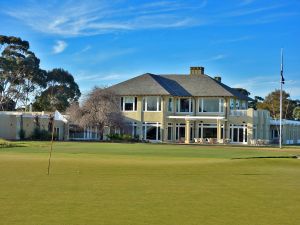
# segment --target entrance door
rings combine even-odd
[[[176,141],[180,142],[184,142],[185,140],[185,124],[176,124]]]
[[[235,125],[231,125],[230,127],[231,141],[233,143],[239,143],[246,144],[247,142],[247,127],[246,125],[242,126]]]

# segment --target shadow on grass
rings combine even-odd
[[[239,159],[274,159],[287,158],[300,159],[300,155],[295,155],[293,156],[262,156],[250,157],[236,158],[232,158],[232,160]]]

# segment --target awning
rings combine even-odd
[[[166,118],[173,119],[177,119],[192,120],[202,120],[209,119],[222,120],[226,118],[223,116],[192,116],[186,115],[188,116],[169,116]]]

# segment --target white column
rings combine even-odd
[[[185,133],[185,143],[189,144],[190,142],[191,133],[190,135],[190,129],[191,125],[190,127],[190,121],[188,120],[186,120]]]
[[[217,120],[217,142],[220,143],[221,139],[221,121],[219,120]]]

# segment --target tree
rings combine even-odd
[[[263,102],[257,104],[257,108],[260,109],[265,109],[270,111],[270,113],[271,117],[279,119],[280,117],[280,90],[275,90],[266,96]],[[293,110],[295,107],[296,102],[289,99],[290,95],[287,92],[283,91],[282,94],[282,117],[285,119],[293,119]]]
[[[14,102],[14,104],[22,103],[26,107],[32,93],[41,87],[44,87],[45,83],[46,75],[45,71],[40,69],[40,61],[33,52],[29,50],[29,43],[17,37],[7,36],[0,35],[0,85],[0,110],[4,110],[9,109],[8,105],[12,106]]]
[[[243,88],[234,88],[235,90],[248,97],[249,95],[250,97],[250,92]]]
[[[102,89],[97,87],[95,87],[87,96],[84,100],[81,108],[78,103],[74,103],[67,109],[67,113],[68,113],[70,117],[70,121],[77,124],[82,127],[97,127],[99,131],[100,137],[103,137],[103,130],[105,126],[120,128],[125,127],[122,114],[120,110],[120,98],[111,91],[106,89]]]
[[[249,108],[252,108],[256,110],[257,108],[257,104],[260,103],[261,103],[265,100],[263,98],[259,96],[255,96],[253,101],[250,101],[248,105]]]
[[[35,101],[33,105],[33,110],[44,111],[55,111],[53,110],[65,111],[69,107],[72,102],[77,102],[81,94],[79,87],[74,80],[73,76],[69,72],[62,69],[53,69],[47,73],[46,84],[46,89],[42,91],[40,95],[36,96]]]
[[[300,106],[298,106],[294,108],[293,113],[293,118],[296,120],[300,120]]]

